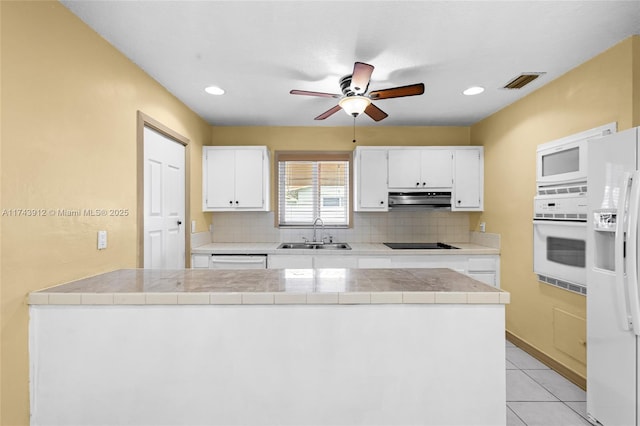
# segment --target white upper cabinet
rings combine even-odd
[[[452,188],[453,174],[453,159],[452,150],[435,147],[411,149],[402,148],[388,150],[388,189],[396,191],[407,190],[444,190]]]
[[[355,178],[354,189],[355,211],[388,211],[387,167],[387,149],[362,149],[356,148],[354,155],[354,174]]]
[[[452,211],[483,211],[484,163],[483,147],[463,147],[455,149],[454,162],[454,184],[452,194]]]
[[[203,150],[203,211],[269,211],[269,151],[263,146],[225,147],[215,147],[205,146]]]

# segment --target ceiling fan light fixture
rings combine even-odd
[[[356,117],[364,112],[371,102],[370,99],[364,96],[348,96],[341,99],[338,103],[343,110],[350,116]]]

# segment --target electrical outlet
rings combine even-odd
[[[480,225],[480,231],[481,233],[485,233],[486,229],[486,224],[485,222],[481,222]]]
[[[99,231],[98,232],[98,239],[97,246],[98,250],[102,250],[107,248],[107,231],[103,230]]]
[[[195,233],[196,231],[196,221],[194,220],[192,220],[191,227],[191,233]]]

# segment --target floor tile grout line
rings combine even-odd
[[[528,426],[524,419],[523,419],[513,410],[507,405],[507,410],[508,410],[515,416],[526,426]]]
[[[519,370],[521,371],[530,378],[536,383],[547,391],[560,401],[564,403],[565,402],[585,402],[583,401],[568,401],[561,398],[557,395],[550,389],[542,383],[537,380],[535,380],[537,379],[526,372],[530,370],[531,369],[523,369]],[[566,380],[556,372],[554,370],[550,370],[552,371],[557,375],[563,379]],[[536,371],[540,371],[538,370],[533,370]],[[566,381],[569,383],[571,382]]]
[[[562,401],[567,407],[584,419],[588,422],[589,421],[587,417],[581,413],[576,410],[568,404],[566,403],[569,402],[585,402],[583,401]]]
[[[508,361],[516,368],[506,369],[506,371],[520,371],[532,380],[555,398],[555,401],[505,401],[506,409],[509,412],[519,420],[524,426],[529,426],[527,422],[517,414],[514,410],[509,407],[509,403],[515,402],[518,403],[534,403],[538,404],[543,403],[561,403],[589,424],[590,424],[587,418],[580,412],[567,403],[569,402],[582,403],[586,403],[586,401],[571,401],[565,400],[554,394],[551,390],[527,373],[527,370],[539,371],[544,370],[549,370],[554,372],[561,379],[569,384],[572,383],[560,375],[554,370],[550,368],[533,368],[525,369],[520,367],[516,364],[506,359]],[[509,347],[516,348],[523,352],[521,349],[514,345],[510,346],[507,340],[505,351],[505,357],[507,352],[506,349],[511,348]]]

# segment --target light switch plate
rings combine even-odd
[[[98,239],[97,246],[98,250],[106,249],[107,247],[107,231],[103,230],[99,231],[98,232]]]

